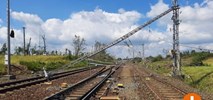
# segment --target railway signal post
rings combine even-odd
[[[10,79],[8,80],[13,79],[15,79],[16,78],[14,74],[13,76],[11,73],[11,64],[10,55],[11,57],[10,50],[10,39],[11,35],[10,30],[10,0],[7,0],[7,41],[8,39],[7,44],[7,54],[5,56],[5,63],[7,66],[7,75],[6,76]],[[14,32],[13,30],[13,34],[14,36]]]

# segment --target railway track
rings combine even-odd
[[[45,98],[45,100],[88,100],[92,98],[95,98],[96,92],[100,91],[99,90],[110,77],[119,67],[120,66],[114,67],[107,68],[104,70],[100,71],[100,72],[93,75],[73,85],[57,93]]]
[[[141,80],[145,81],[146,86],[153,92],[158,100],[182,100],[185,94],[186,94],[188,93],[179,88],[167,82],[163,79],[144,70],[143,70],[138,71],[138,72],[143,79]]]
[[[0,84],[0,94],[7,93],[5,92],[16,90],[21,88],[25,88],[25,87],[41,83],[45,82],[48,80],[43,76],[38,76],[40,77],[35,77],[26,79],[20,80],[9,82],[4,83]],[[62,72],[53,74],[52,77],[51,76],[49,80],[52,80],[64,77],[70,75],[77,73],[78,73],[92,69],[94,69],[98,67],[94,67],[90,68],[84,68],[68,71]]]
[[[185,94],[187,94],[187,93],[176,87],[163,81],[156,79],[156,77],[154,78],[152,78],[152,83],[151,82],[147,82],[149,83],[149,88],[154,91],[152,92],[157,95],[156,96],[159,98],[157,99],[164,100],[182,100]],[[153,83],[155,83],[155,84],[151,84]]]

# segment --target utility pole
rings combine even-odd
[[[15,79],[16,78],[14,74],[13,76],[11,73],[11,62],[10,47],[10,37],[12,32],[13,34],[14,36],[14,31],[11,31],[11,34],[10,31],[10,0],[7,0],[7,41],[8,39],[7,46],[7,55],[5,55],[5,64],[6,64],[8,68],[7,69],[7,75],[6,76],[10,79],[8,80],[13,79]]]
[[[25,51],[26,49],[25,46],[26,48],[25,43],[25,29],[27,28],[23,27],[23,40],[24,44],[23,49],[23,53],[25,56]]]
[[[179,42],[179,23],[180,25],[179,16],[179,9],[178,0],[173,0],[173,7],[176,9],[173,9],[173,14],[172,18],[173,22],[173,76],[180,76],[181,74],[181,61],[180,57]]]
[[[142,44],[142,60],[146,59],[145,58],[145,53],[144,44]]]
[[[11,75],[10,70],[11,72],[11,68],[10,55],[10,0],[7,0],[7,40],[8,38],[7,47],[7,62],[8,68],[7,72],[9,76]]]

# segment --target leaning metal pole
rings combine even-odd
[[[173,76],[180,76],[181,74],[181,61],[180,57],[179,42],[179,23],[180,25],[179,16],[179,11],[178,0],[173,0],[173,7],[174,7],[178,9],[173,9],[173,14],[172,18],[173,22],[173,43],[174,41],[173,48],[173,53],[174,51],[173,60],[174,58],[173,62],[174,60],[173,65]]]
[[[10,0],[7,0],[7,36],[8,40],[7,45],[7,58],[8,56],[7,63],[8,67],[7,72],[8,75],[11,75],[10,70],[11,72],[11,68],[10,55]]]
[[[107,49],[117,44],[131,36],[134,35],[134,34],[142,29],[155,21],[169,13],[175,9],[178,9],[174,7],[173,7],[169,9],[155,17],[150,20],[146,22],[142,25],[134,29],[121,37],[112,42],[108,44],[104,47],[99,50],[96,51],[89,54],[85,54],[85,55],[75,60],[70,62],[68,65],[69,67],[69,65],[73,65],[78,63],[83,60],[85,60],[85,59],[93,56],[101,52],[102,51]]]

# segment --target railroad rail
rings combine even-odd
[[[93,96],[97,99],[101,99],[99,98],[107,92],[107,89],[111,88],[112,82],[109,84],[107,84],[107,86],[106,90],[105,90],[98,94],[98,93],[96,95],[96,92],[100,92],[99,89],[100,91],[101,87],[103,87],[104,84],[115,72],[122,64],[118,66],[113,70],[111,70],[109,74],[95,86],[83,96],[82,97],[81,99],[83,100],[87,100],[91,98]]]
[[[120,65],[116,67],[114,67],[114,66],[101,71],[81,81],[57,93],[45,98],[45,100],[65,100],[63,99],[72,100],[87,100],[91,98],[103,85],[108,79],[120,66]]]
[[[38,84],[44,82],[48,81],[46,80],[48,79],[43,76],[39,76],[37,77],[36,77],[25,79],[15,81],[9,82],[4,83],[0,84],[0,94],[5,93],[9,91],[11,91],[22,88],[33,85]],[[49,78],[49,80],[53,80],[56,79],[70,75],[77,73],[78,73],[92,69],[99,68],[97,67],[90,67],[92,68],[86,67],[88,68],[83,68],[74,70],[68,71],[63,72],[55,73]]]
[[[174,85],[167,82],[163,79],[155,75],[151,74],[148,72],[144,70],[142,71],[144,72],[138,71],[142,77],[144,82],[145,81],[146,86],[152,91],[159,100],[182,100],[184,95],[188,93],[187,92],[181,89],[176,86],[174,86]]]

